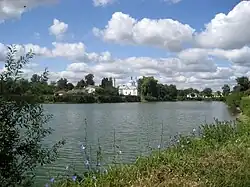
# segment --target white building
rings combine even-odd
[[[137,81],[135,80],[133,80],[132,76],[131,79],[129,82],[129,83],[121,85],[118,86],[119,95],[125,95],[125,96],[129,95],[134,96],[138,96]]]
[[[187,96],[185,97],[190,98],[198,98],[200,96],[196,93],[190,93],[192,94],[187,94]]]

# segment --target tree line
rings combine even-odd
[[[70,82],[65,78],[60,78],[57,82],[53,81],[48,84],[48,78],[44,78],[44,75],[33,74],[29,80],[27,79],[21,78],[17,80],[13,80],[12,78],[7,78],[9,79],[0,82],[0,93],[7,89],[11,94],[18,95],[21,93],[25,95],[29,95],[48,96],[44,98],[49,98],[50,102],[56,101],[52,96],[59,91],[64,91],[70,93],[74,95],[84,94],[84,92],[76,92],[89,86],[95,86],[95,95],[98,96],[112,97],[114,96],[118,97],[119,95],[118,88],[114,87],[113,80],[111,77],[104,77],[101,81],[100,85],[96,86],[93,74],[88,74],[82,79],[77,82],[76,85]],[[141,100],[150,101],[165,101],[188,100],[187,95],[190,94],[193,99],[201,100],[205,96],[211,98],[213,95],[213,90],[210,88],[206,88],[201,91],[192,88],[184,89],[177,89],[176,85],[172,84],[162,84],[158,82],[159,81],[152,76],[146,78],[145,76],[138,80],[138,96]],[[230,93],[230,89],[229,85],[224,85],[222,88],[222,93],[219,91],[217,91],[217,95],[227,96]],[[234,89],[235,91],[241,88],[239,86],[235,86]],[[66,103],[71,98],[67,98],[65,101]],[[47,69],[45,69],[45,73],[49,73]],[[55,98],[60,102],[62,99]],[[199,97],[194,97],[196,93]],[[134,100],[138,102],[138,99]]]

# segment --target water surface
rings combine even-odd
[[[37,181],[40,184],[44,183],[49,180],[49,177],[59,174],[64,175],[66,165],[74,165],[75,169],[81,171],[85,169],[84,162],[85,158],[81,150],[82,143],[89,149],[91,145],[91,160],[95,163],[96,155],[96,149],[99,141],[103,149],[104,165],[112,162],[114,150],[113,148],[114,138],[114,129],[115,131],[115,141],[120,147],[119,149],[122,153],[120,158],[122,162],[129,163],[133,162],[137,156],[148,151],[147,144],[156,149],[159,144],[163,133],[163,143],[166,147],[170,141],[170,137],[180,133],[187,134],[191,132],[193,128],[197,128],[201,124],[205,122],[209,123],[214,122],[214,118],[221,120],[232,120],[233,118],[228,111],[226,105],[221,102],[159,102],[157,103],[130,103],[108,104],[58,104],[44,105],[46,112],[53,114],[54,117],[48,125],[55,130],[52,135],[46,139],[45,144],[50,145],[65,137],[66,141],[66,145],[61,149],[58,160],[52,165],[45,166],[37,171],[38,176]],[[84,138],[87,133],[87,146]],[[85,124],[85,118],[87,122],[87,128]]]

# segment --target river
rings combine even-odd
[[[52,135],[46,138],[44,144],[51,145],[63,138],[66,139],[66,143],[60,151],[58,160],[52,165],[48,165],[38,169],[36,181],[36,186],[46,183],[50,177],[56,177],[56,175],[63,175],[67,172],[65,168],[69,165],[69,171],[73,168],[82,172],[87,167],[83,164],[86,160],[81,149],[83,143],[89,153],[91,146],[91,154],[90,161],[96,162],[96,151],[99,139],[102,150],[103,160],[102,164],[105,165],[112,162],[114,152],[113,147],[114,140],[119,147],[116,151],[121,151],[119,158],[120,162],[129,163],[133,162],[139,154],[148,153],[147,145],[156,149],[161,141],[161,133],[163,136],[163,146],[166,147],[170,141],[170,137],[176,135],[177,133],[188,134],[195,128],[205,122],[210,123],[214,122],[214,118],[221,120],[231,120],[235,119],[230,114],[225,104],[221,102],[159,102],[155,103],[130,103],[108,104],[54,104],[44,105],[45,111],[53,115],[52,119],[48,125],[55,130]],[[87,133],[87,145],[85,145],[85,136]],[[85,118],[87,122],[87,128],[85,124]]]

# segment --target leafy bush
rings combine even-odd
[[[248,97],[243,97],[241,100],[240,107],[243,113],[244,114],[250,117],[250,98]]]
[[[144,99],[149,102],[154,102],[159,100],[155,97],[151,96],[144,96]]]
[[[45,148],[41,143],[46,136],[52,133],[52,129],[43,127],[51,117],[50,115],[45,115],[42,105],[37,104],[38,102],[37,98],[32,96],[26,96],[21,92],[17,95],[10,94],[10,90],[5,87],[5,89],[1,89],[0,108],[0,159],[1,157],[0,166],[0,179],[2,187],[18,186],[22,186],[26,187],[32,185],[32,180],[35,176],[33,172],[38,165],[42,165],[53,162],[56,157],[58,149],[64,142],[62,141],[54,145],[50,148]],[[5,67],[7,70],[0,74],[1,80],[1,85],[7,84],[5,83],[11,79],[14,82],[19,80],[19,77],[22,67],[35,55],[31,52],[17,59],[16,55],[17,51],[14,47],[9,47]],[[47,72],[43,75],[46,79]]]
[[[232,93],[226,97],[226,103],[231,111],[234,112],[238,112],[238,108],[240,107],[241,98],[245,95],[244,94],[243,92],[234,92]]]

